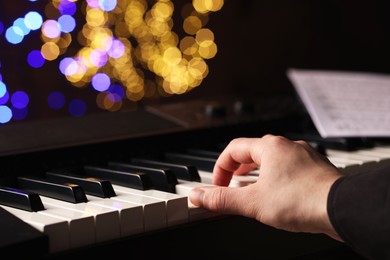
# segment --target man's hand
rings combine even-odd
[[[280,136],[267,135],[261,138],[239,138],[232,140],[219,157],[215,165],[213,173],[213,183],[218,186],[197,188],[191,191],[189,198],[192,204],[220,213],[240,215],[256,219],[261,222],[279,229],[296,232],[324,233],[337,240],[342,241],[330,223],[327,211],[327,199],[330,188],[335,181],[343,175],[328,159],[316,151],[305,141],[292,141]],[[259,177],[256,183],[243,187],[235,188],[228,186],[233,175],[242,175],[259,166]]]

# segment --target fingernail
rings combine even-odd
[[[189,198],[192,204],[193,204],[200,207],[204,204],[203,203],[204,190],[200,188],[196,188],[192,190],[191,190],[189,194]]]

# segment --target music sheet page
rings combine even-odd
[[[354,72],[328,71],[304,70],[292,69],[288,71],[288,76],[291,81],[314,123],[318,131],[322,137],[390,137],[390,75],[370,73]]]

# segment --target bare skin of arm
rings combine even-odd
[[[232,140],[220,155],[215,165],[213,173],[213,182],[216,186],[193,189],[189,195],[191,203],[218,213],[240,215],[253,218],[260,222],[273,227],[287,231],[296,232],[323,233],[337,240],[342,241],[330,222],[327,211],[327,199],[330,188],[335,181],[344,175],[335,166],[330,163],[326,157],[320,154],[304,141],[292,141],[280,136],[266,135],[260,138],[239,138]],[[254,183],[244,187],[227,187],[233,175],[243,175],[258,167],[260,172],[258,180]]]

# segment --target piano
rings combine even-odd
[[[185,194],[192,188],[201,185],[210,185],[211,172],[210,168],[215,157],[230,139],[240,136],[258,136],[267,132],[280,133],[280,126],[290,126],[283,129],[287,133],[298,133],[304,119],[300,106],[292,100],[285,99],[287,111],[262,118],[253,114],[250,119],[239,121],[229,109],[223,118],[212,118],[206,113],[202,113],[206,122],[201,127],[178,123],[183,110],[176,111],[179,115],[172,121],[173,115],[162,116],[162,111],[174,112],[174,103],[159,108],[156,115],[154,108],[147,108],[143,111],[93,115],[77,120],[65,118],[45,126],[45,133],[32,138],[26,135],[15,135],[18,131],[32,133],[41,128],[42,122],[3,126],[4,136],[12,136],[4,141],[10,145],[3,145],[2,164],[2,187],[20,188],[22,178],[45,180],[55,182],[50,174],[102,178],[97,172],[79,171],[79,166],[105,169],[109,165],[113,172],[126,170],[114,167],[115,163],[165,170],[169,165],[144,164],[140,158],[148,158],[155,162],[161,162],[163,157],[171,154],[190,155],[195,158],[192,162],[174,161],[164,161],[181,165],[194,165],[196,170],[193,180],[179,175],[176,189],[165,191],[161,188],[130,188],[121,185],[112,179],[115,196],[104,198],[86,193],[88,201],[75,204],[51,198],[51,194],[42,193],[44,188],[28,188],[40,194],[44,209],[34,211],[18,208],[21,204],[18,200],[11,206],[2,201],[2,214],[19,219],[11,228],[22,226],[21,234],[11,231],[2,240],[2,252],[26,248],[19,253],[40,256],[51,259],[63,259],[75,256],[85,257],[119,255],[127,255],[135,257],[151,257],[158,253],[174,259],[218,256],[250,258],[259,254],[266,259],[318,259],[351,256],[358,257],[345,246],[322,235],[288,233],[265,226],[253,220],[237,216],[222,216],[189,207]],[[352,152],[349,140],[324,140],[324,144],[317,140],[310,140],[320,145],[326,145],[326,150],[333,163],[350,174],[361,169],[367,170],[390,161],[389,146],[383,144],[372,147],[355,145]],[[193,101],[187,112],[203,111],[205,100]],[[235,186],[243,186],[255,181],[255,177],[251,176],[246,179],[236,179],[231,183]],[[90,216],[90,227],[76,225],[83,214]],[[78,139],[78,131],[87,131],[95,136],[90,140]],[[109,126],[101,137],[100,133],[97,122],[104,122]],[[25,231],[32,227],[40,234],[32,237]],[[11,229],[10,222],[2,222],[2,230]],[[14,149],[24,145],[25,152],[16,153]],[[273,110],[273,101],[267,100],[262,105],[262,110],[268,102]],[[139,120],[136,126],[132,123],[135,117]],[[7,241],[13,241],[15,235],[15,243],[8,246]],[[94,214],[101,211],[106,218]],[[167,201],[173,205],[170,209]],[[196,159],[203,158],[203,163]],[[110,229],[103,229],[106,224]],[[68,216],[72,211],[73,217]]]
[[[173,259],[210,259],[214,258],[269,259],[364,259],[343,244],[319,234],[291,233],[275,229],[244,217],[219,215],[188,205],[187,195],[189,190],[200,185],[210,185],[211,169],[216,157],[231,139],[242,136],[254,137],[269,133],[307,140],[347,174],[373,169],[390,161],[388,140],[356,138],[324,139],[319,137],[310,119],[292,89],[285,74],[286,68],[292,66],[299,67],[386,71],[389,67],[389,50],[380,44],[373,48],[347,45],[361,37],[352,28],[349,35],[342,34],[340,27],[320,10],[325,10],[338,15],[337,21],[348,27],[354,19],[348,15],[357,11],[367,14],[367,20],[374,24],[380,20],[369,20],[371,10],[385,10],[381,1],[356,1],[349,13],[336,3],[310,3],[306,0],[277,4],[273,1],[248,1],[244,3],[231,0],[224,2],[222,9],[209,16],[209,28],[214,31],[218,48],[216,57],[208,60],[210,71],[200,86],[180,94],[165,93],[140,100],[135,96],[123,99],[123,103],[102,98],[97,89],[102,86],[96,83],[95,87],[69,84],[75,79],[59,71],[60,58],[49,63],[49,58],[42,64],[26,61],[32,50],[41,49],[45,39],[39,30],[31,30],[31,34],[8,36],[19,30],[12,27],[31,11],[38,11],[46,21],[58,16],[59,11],[69,15],[75,13],[76,29],[80,31],[85,21],[82,10],[88,2],[91,8],[99,1],[47,1],[22,3],[6,2],[0,10],[0,39],[4,48],[0,53],[0,87],[6,90],[1,100],[0,151],[0,252],[16,256],[47,259],[87,258],[120,256],[148,259],[155,256]],[[80,43],[74,37],[61,55],[76,55]],[[247,177],[232,180],[232,186],[245,186],[256,180],[256,172]],[[249,37],[247,31],[264,35],[263,40]],[[107,1],[106,5],[99,7],[108,13],[113,1]],[[259,48],[245,56],[242,51],[253,48],[254,42]],[[188,1],[174,1],[178,6],[188,8]],[[62,93],[52,103],[46,101],[54,94]],[[114,89],[110,94],[116,100],[121,93]],[[147,1],[129,1],[138,3],[154,5]],[[23,93],[28,94],[28,101],[23,101]],[[6,116],[12,110],[12,119]],[[367,29],[368,36],[375,33]]]

